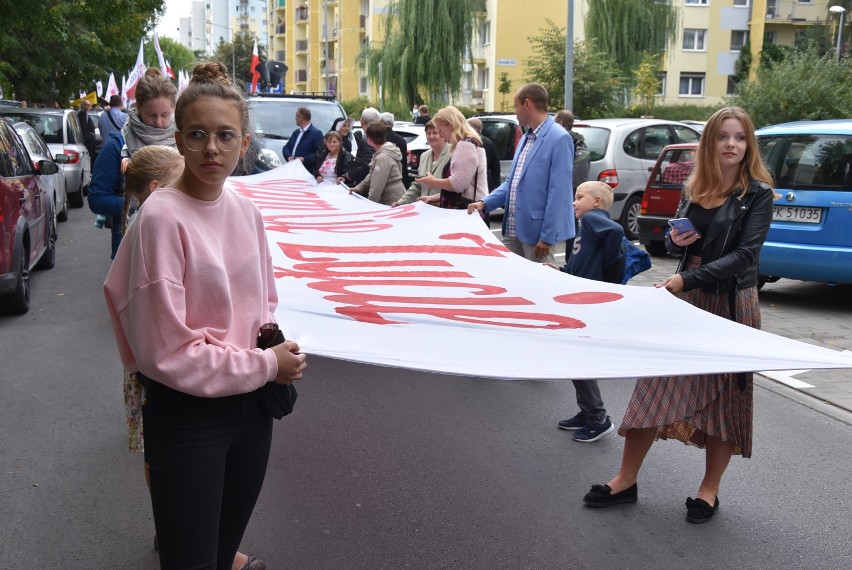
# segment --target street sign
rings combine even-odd
[[[500,66],[516,66],[517,64],[516,60],[514,59],[498,59],[497,61],[497,65]]]

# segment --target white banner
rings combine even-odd
[[[280,300],[276,316],[285,336],[298,342],[304,353],[360,362],[461,375],[517,379],[625,378],[638,376],[822,368],[852,368],[852,356],[751,329],[693,307],[664,290],[651,287],[622,286],[576,278],[511,254],[478,217],[417,203],[392,209],[349,193],[345,187],[318,185],[296,160],[262,175],[228,179],[231,187],[252,199],[263,212],[274,263]]]

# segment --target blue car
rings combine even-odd
[[[784,278],[831,283],[852,283],[852,120],[828,120],[795,122],[765,127],[756,132],[761,153],[774,180],[776,191],[780,196],[775,202],[771,228],[760,255],[760,284]]]

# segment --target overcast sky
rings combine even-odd
[[[163,17],[159,21],[156,30],[159,37],[169,37],[176,40],[180,40],[178,28],[180,24],[180,18],[190,17],[192,3],[185,0],[165,0],[166,11]]]

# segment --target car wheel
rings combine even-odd
[[[25,247],[20,257],[16,274],[17,284],[15,291],[9,294],[0,297],[0,311],[11,314],[24,314],[29,310],[30,302],[30,294],[29,271],[27,265],[29,254]]]
[[[69,205],[73,208],[81,208],[84,204],[84,197],[82,187],[76,192],[68,194],[68,201]]]
[[[58,222],[64,222],[68,220],[68,200],[67,193],[65,199],[60,208],[56,205],[57,216],[56,217]]]
[[[651,256],[658,257],[662,257],[667,256],[668,252],[663,241],[651,241],[647,243],[643,243],[644,248]]]
[[[36,266],[36,269],[43,270],[51,269],[55,266],[56,254],[57,229],[55,216],[51,216],[51,220],[47,238],[47,248]]]
[[[640,212],[642,196],[641,194],[634,194],[626,201],[620,222],[625,231],[625,237],[632,242],[638,240],[638,216]]]

